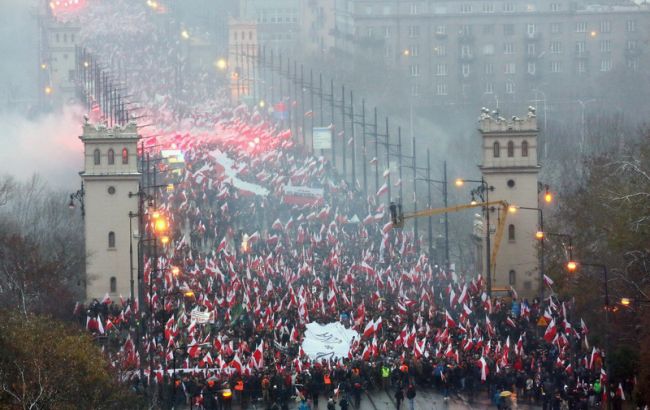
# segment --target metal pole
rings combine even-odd
[[[364,193],[367,197],[368,190],[367,183],[367,169],[368,163],[367,158],[366,135],[366,127],[365,116],[366,112],[365,107],[365,99],[362,99],[362,150],[363,166],[362,164],[363,174]]]
[[[415,140],[416,139],[412,138],[412,159],[413,181],[413,212],[416,213],[417,211],[417,178],[416,155],[416,151]],[[417,250],[417,238],[419,235],[418,226],[419,228],[418,218],[414,218],[414,238],[416,245]]]
[[[132,238],[133,240],[132,225],[132,216],[136,216],[129,212],[129,261],[130,271],[129,269],[130,277],[130,300],[132,305],[134,298],[134,287],[133,266],[133,243]]]
[[[334,80],[330,78],[330,111],[331,115],[332,135],[332,148],[331,152],[332,158],[332,165],[336,168],[336,156],[334,136],[335,129],[334,125],[335,121],[335,111],[334,88]]]
[[[432,206],[431,180],[430,151],[431,150],[427,149],[427,187],[428,207],[431,208]],[[429,255],[430,261],[433,257],[433,219],[430,215],[427,222],[428,226],[427,225],[429,244]]]
[[[270,63],[271,83],[271,87],[270,85],[271,90],[270,95],[271,93],[271,104],[275,104],[275,88],[274,84],[275,80],[274,69],[274,51],[272,48],[270,51]]]
[[[542,232],[543,236],[540,240],[539,251],[539,303],[541,304],[544,299],[544,241],[546,234],[544,231],[544,214],[540,208],[539,210],[539,228]]]
[[[342,175],[344,180],[347,181],[347,171],[346,148],[346,134],[345,136],[346,131],[345,110],[345,87],[346,86],[342,85],[341,90],[341,131],[343,136],[342,143]],[[335,138],[333,138],[333,153],[335,153],[335,149],[334,142]]]
[[[486,262],[487,290],[487,294],[490,299],[491,297],[492,283],[491,260],[490,250],[491,246],[490,241],[490,210],[489,206],[486,206],[486,233],[485,231],[486,239]],[[485,197],[486,202],[489,202],[489,188],[483,176],[481,178],[481,184],[485,191]]]
[[[324,104],[323,98],[324,98],[322,73],[319,73],[319,124],[322,128],[323,125],[324,117],[323,102]],[[320,153],[324,158],[324,149],[321,149]],[[332,123],[333,125],[333,120]],[[333,128],[332,131],[333,133]]]
[[[398,164],[399,186],[399,196],[400,200],[403,200],[403,195],[402,172],[402,144],[401,127],[398,127]]]
[[[603,269],[604,278],[605,296],[605,327],[606,349],[606,361],[607,371],[610,372],[609,377],[611,377],[611,365],[610,356],[611,358],[609,327],[609,316],[610,304],[608,288],[608,273],[606,265],[601,265]]]
[[[385,124],[386,146],[386,165],[389,172],[387,178],[386,182],[388,191],[388,198],[390,203],[391,195],[391,188],[390,165],[390,154],[389,150],[390,146],[389,123],[389,118],[385,116]]]
[[[313,69],[310,69],[310,101],[311,123],[311,149],[312,155],[314,152],[313,129],[314,127],[314,90],[313,73]]]
[[[375,169],[375,192],[379,191],[379,172],[378,151],[379,151],[378,146],[379,145],[378,138],[379,138],[378,129],[377,106],[374,109],[374,126],[375,148],[375,165],[374,163]]]
[[[448,212],[445,212],[445,250],[446,266],[448,271],[450,267],[450,259],[449,236],[449,225]],[[448,188],[447,163],[445,159],[444,163],[443,182],[443,193],[444,207],[447,208],[448,206]]]
[[[355,188],[357,186],[356,169],[356,126],[354,112],[354,107],[353,92],[354,91],[350,90],[350,120],[352,128],[351,130],[352,132],[351,138],[352,140],[352,151],[351,155],[352,167],[352,183]],[[343,145],[347,144],[347,140],[344,135]]]
[[[305,89],[304,88],[305,84],[304,79],[304,67],[302,63],[300,66],[300,83],[301,87],[300,92],[300,101],[301,123],[302,143],[304,149],[306,145],[306,135],[305,128],[306,124],[305,117],[305,98],[304,93]]]

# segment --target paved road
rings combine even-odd
[[[461,396],[451,396],[448,401],[444,401],[443,396],[432,390],[418,390],[415,400],[415,410],[454,410],[477,409],[496,409],[496,406],[492,405],[483,391],[480,397],[470,404]],[[356,410],[392,410],[396,409],[394,399],[392,396],[392,389],[390,395],[383,390],[373,392],[362,397],[360,408]],[[263,406],[254,407],[249,404],[246,409],[242,409],[237,403],[233,403],[232,410],[264,410]],[[538,406],[520,405],[517,408],[529,410],[536,410],[542,408]],[[326,410],[326,400],[321,396],[318,409],[322,410]],[[408,399],[402,403],[401,410],[409,410]],[[290,406],[290,410],[296,410],[298,407],[298,403],[292,402]],[[355,410],[352,405],[349,410]]]

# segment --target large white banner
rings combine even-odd
[[[303,342],[302,347],[311,360],[331,359],[332,360],[342,357],[347,357],[351,345],[353,340],[359,340],[359,336],[357,332],[351,329],[347,329],[339,322],[322,325],[315,323],[308,323]]]

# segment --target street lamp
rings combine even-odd
[[[86,217],[85,216],[85,202],[84,200],[85,196],[85,192],[83,182],[81,184],[81,188],[75,192],[70,194],[70,200],[68,204],[69,209],[73,210],[75,207],[75,199],[78,203],[79,201],[81,212],[82,218]]]
[[[495,190],[494,186],[489,185],[482,176],[480,180],[475,180],[459,178],[455,179],[455,184],[457,187],[461,187],[467,182],[480,184],[478,187],[471,190],[472,202],[475,197],[479,197],[481,201],[486,203],[489,202],[489,192]],[[488,206],[485,207],[486,223],[485,237],[486,243],[486,265],[487,291],[488,297],[491,298],[492,282],[490,246],[490,210]]]

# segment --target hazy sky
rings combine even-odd
[[[29,178],[34,173],[41,174],[53,187],[71,190],[79,185],[80,181],[78,174],[82,166],[82,145],[77,137],[80,133],[82,112],[72,108],[67,109],[63,114],[56,113],[29,119],[27,115],[30,106],[35,105],[38,89],[38,28],[35,13],[37,0],[0,0],[0,50],[3,56],[0,60],[0,174],[10,174],[21,180]]]

